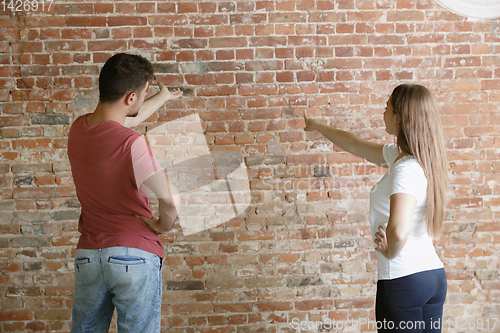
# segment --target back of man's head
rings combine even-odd
[[[151,63],[146,59],[139,55],[134,55],[122,53],[113,56],[107,60],[101,71],[99,78],[99,98],[102,103],[111,102],[115,102],[127,94],[132,92],[139,93],[145,86],[147,82],[154,79],[153,69]]]

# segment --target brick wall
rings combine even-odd
[[[44,12],[0,10],[0,198],[0,332],[69,331],[71,324],[73,269],[79,209],[67,158],[67,134],[74,117],[93,110],[97,101],[97,78],[101,65],[115,52],[139,53],[153,61],[159,82],[184,89],[185,97],[167,103],[147,124],[162,123],[195,113],[200,116],[207,140],[212,148],[239,152],[244,156],[250,180],[252,202],[246,212],[216,228],[185,237],[179,227],[162,238],[166,249],[163,293],[162,324],[164,332],[291,332],[298,321],[374,319],[376,261],[370,238],[368,214],[368,191],[385,171],[337,149],[316,133],[304,133],[302,113],[377,142],[392,142],[384,131],[382,112],[391,90],[401,82],[418,82],[428,87],[441,103],[448,150],[451,198],[443,235],[435,247],[446,266],[449,290],[444,318],[458,320],[463,329],[453,328],[446,332],[471,332],[464,324],[500,325],[500,281],[499,276],[500,200],[500,21],[469,21],[442,8],[432,0],[388,0],[190,1],[59,1]],[[145,125],[136,129],[144,134]]]

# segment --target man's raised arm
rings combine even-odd
[[[160,91],[154,95],[146,100],[144,102],[138,112],[137,116],[133,117],[126,117],[125,120],[124,126],[129,128],[137,126],[147,119],[167,101],[181,97],[183,93],[181,90],[178,90],[171,92],[161,83],[158,83]]]

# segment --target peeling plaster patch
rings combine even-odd
[[[467,17],[471,19],[492,19],[500,17],[500,0],[437,0],[437,2],[446,8],[453,12]]]

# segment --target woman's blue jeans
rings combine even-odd
[[[446,297],[447,291],[447,278],[444,268],[440,269],[425,271],[390,280],[381,280],[377,281],[376,314],[378,333],[393,332],[416,333],[437,333],[441,331],[443,325],[442,321],[443,307]]]

